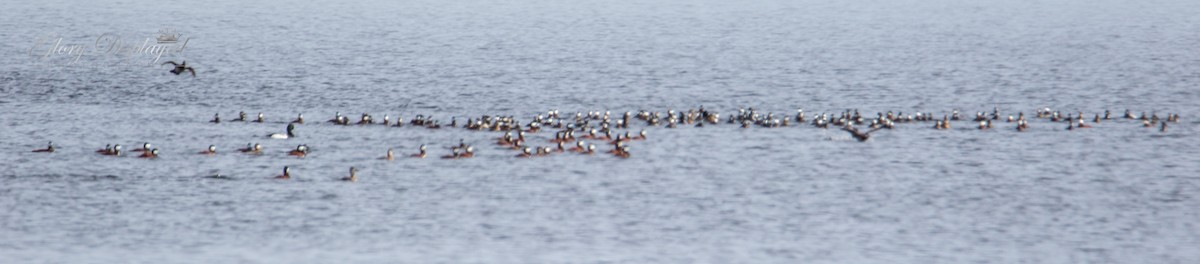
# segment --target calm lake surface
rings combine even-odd
[[[946,1],[536,1],[157,1],[48,1],[6,2],[0,13],[0,224],[0,263],[475,263],[1200,263],[1200,103],[1200,1]],[[357,121],[361,113],[396,116],[432,115],[444,123],[486,115],[511,115],[524,122],[555,108],[569,116],[581,111],[684,111],[702,106],[726,117],[744,106],[789,117],[802,107],[809,115],[859,109],[869,118],[880,112],[933,112],[939,117],[957,109],[968,117],[997,107],[1004,116],[1046,108],[1091,117],[1104,111],[1182,115],[1165,133],[1126,119],[1104,121],[1089,129],[1066,131],[1066,124],[1032,118],[1030,130],[1019,134],[1009,122],[980,132],[971,121],[956,121],[951,130],[931,130],[932,123],[903,123],[860,144],[843,131],[796,124],[779,128],[718,126],[666,128],[635,123],[631,131],[648,130],[648,140],[630,143],[632,158],[565,154],[523,160],[494,143],[498,132],[375,126],[339,126],[323,122],[339,112]],[[475,159],[380,159],[389,147],[405,157],[426,143],[432,156],[444,155],[462,139],[478,148]],[[162,151],[155,160],[95,154],[107,144],[121,144],[131,151],[147,141]],[[187,43],[182,52],[165,54],[159,60],[137,47],[156,44],[162,28]],[[268,140],[301,112],[309,122],[296,127],[297,139]],[[216,112],[227,122],[241,112],[266,115],[266,123],[208,122]],[[198,77],[169,74],[168,60],[188,62]],[[553,130],[529,134],[531,145],[552,146]],[[125,54],[99,47],[105,35],[118,38]],[[309,144],[313,153],[302,159],[285,154],[299,144]],[[263,143],[264,155],[235,153],[248,143]],[[338,182],[352,165],[362,170],[357,183]],[[272,180],[286,166],[292,167],[293,181]],[[50,140],[59,148],[53,153],[32,153]],[[212,143],[221,154],[210,157],[196,154]],[[600,152],[612,148],[596,140]],[[231,179],[204,178],[218,173]]]

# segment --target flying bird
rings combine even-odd
[[[178,75],[186,71],[190,72],[193,77],[197,76],[196,75],[194,68],[186,65],[186,60],[181,63],[177,63],[173,61],[169,61],[164,63],[161,65],[171,64],[175,66],[175,68],[170,71],[172,73],[176,75]]]
[[[883,127],[875,128],[865,132],[860,132],[857,128],[848,125],[842,128],[851,134],[851,136],[861,142],[864,142],[869,139],[871,133],[883,129]]]

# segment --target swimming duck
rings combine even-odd
[[[512,132],[505,132],[505,135],[499,138],[498,137],[497,145],[500,145],[509,146],[513,144],[512,136]]]
[[[474,157],[475,155],[475,146],[470,146],[468,145],[466,149],[465,148],[462,155],[458,155],[458,157],[466,158],[469,157]]]
[[[386,153],[386,156],[382,159],[390,161],[394,160],[394,153],[392,148],[389,148]]]
[[[292,138],[296,137],[293,131],[295,127],[294,124],[289,123],[287,127],[286,128],[286,134],[277,133],[268,135],[268,137],[275,139],[285,139]]]
[[[213,119],[209,121],[212,123],[220,123],[220,120],[219,113],[215,113]]]
[[[1167,132],[1167,123],[1169,122],[1162,122],[1161,125],[1160,132]]]
[[[121,150],[121,146],[120,144],[116,144],[108,151],[104,153],[102,153],[103,155],[120,156],[122,152]]]
[[[532,152],[531,148],[527,147],[526,147],[522,149],[522,153],[517,155],[516,157],[527,158],[532,157]]]
[[[35,152],[45,152],[50,153],[55,151],[55,146],[54,148],[53,142],[49,142],[47,148],[43,149],[37,149],[32,151]]]
[[[200,152],[199,154],[208,155],[213,155],[217,154],[215,145],[211,145],[205,150]]]
[[[630,153],[629,151],[630,147],[628,146],[624,146],[620,148],[614,155],[621,158],[628,158],[630,157]]]
[[[292,123],[295,123],[304,124],[304,117],[302,113],[300,113],[295,120],[292,121]]]
[[[223,174],[218,173],[216,174],[203,177],[205,178],[212,179],[230,180],[234,179],[233,178],[227,175],[223,175]]]
[[[264,114],[260,112],[261,113],[258,113],[256,120],[253,122],[262,123],[265,121]]]
[[[145,143],[144,143],[142,147],[138,149],[133,150],[135,151],[138,152],[146,152],[150,150],[151,150],[151,144],[147,142]]]
[[[342,124],[343,118],[343,117],[340,112],[336,112],[334,118],[327,121],[327,122],[332,123],[338,124]]]
[[[157,158],[158,156],[159,150],[156,148],[149,151],[144,152],[143,154],[138,157],[140,158]]]
[[[261,144],[256,143],[252,145],[251,146],[248,142],[247,148],[240,149],[239,151],[250,154],[261,154],[263,149],[261,145]]]
[[[112,147],[111,144],[106,144],[105,148],[94,151],[97,153],[105,154],[110,152],[112,151]]]
[[[350,174],[349,176],[341,178],[342,181],[356,182],[358,178],[357,174],[358,170],[354,166],[349,169]]]
[[[292,156],[303,157],[307,156],[308,148],[306,145],[300,144],[302,145],[299,145],[293,150],[288,153],[288,155]]]
[[[290,167],[286,166],[285,166],[283,170],[283,174],[281,175],[275,176],[274,179],[291,179],[290,171]]]
[[[419,148],[419,153],[411,155],[411,157],[418,158],[425,158],[427,155],[426,149],[426,145],[422,144]]]
[[[233,120],[234,121],[244,122],[247,121],[247,115],[244,111],[240,111],[239,113],[239,117],[238,118]]]
[[[168,61],[160,65],[172,64],[174,66],[173,70],[168,71],[176,75],[178,75],[186,71],[190,72],[193,77],[197,76],[193,67],[187,66],[186,61],[184,61],[181,63],[176,63],[173,61]]]
[[[367,113],[363,113],[361,119],[357,124],[361,125],[368,124],[372,124],[374,123],[372,117]]]
[[[453,147],[452,149],[451,147],[452,153],[452,154],[447,155],[440,157],[443,159],[455,159],[459,157],[460,155],[460,149],[457,147]]]

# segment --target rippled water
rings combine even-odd
[[[0,263],[85,263],[528,262],[955,263],[1196,263],[1199,259],[1200,155],[1195,116],[1200,115],[1199,1],[758,1],[435,1],[365,2],[243,1],[124,2],[103,0],[6,3],[0,14],[0,123],[0,161]],[[593,111],[682,110],[701,106],[729,115],[742,105],[789,116],[802,107],[810,114],[860,109],[869,116],[886,111],[950,113],[1000,110],[1007,115],[1047,107],[1072,113],[1180,113],[1184,119],[1164,133],[1131,120],[1106,121],[1081,131],[1064,131],[1065,125],[1036,119],[1030,132],[1016,133],[1008,123],[981,132],[964,120],[948,131],[931,130],[928,123],[903,124],[858,144],[841,131],[802,126],[744,129],[729,125],[675,128],[649,127],[649,140],[632,143],[632,159],[567,154],[526,160],[492,144],[499,133],[374,126],[336,126],[318,121],[298,126],[295,140],[266,140],[300,112],[310,121],[328,120],[334,113],[414,116],[429,113],[444,121],[488,114],[514,115],[523,121],[548,110]],[[61,36],[64,42],[91,45],[105,32],[136,41],[172,27],[189,39],[184,53],[163,57],[194,65],[198,78],[172,75],[162,66],[114,64],[114,56],[92,52],[70,67],[66,56],[35,57],[29,54],[39,36]],[[478,158],[379,161],[388,147],[409,155],[421,144],[430,144],[433,155],[444,155],[460,138],[479,147]],[[99,156],[92,151],[114,142],[131,149],[147,141],[162,149],[161,159]],[[240,111],[266,114],[267,123],[206,123],[215,112],[230,121]],[[255,157],[232,152],[252,142],[263,143],[267,154]],[[287,157],[285,151],[304,143],[314,150],[307,158]],[[337,181],[351,165],[362,169],[357,184]],[[285,165],[294,168],[295,181],[271,180]],[[211,143],[224,153],[211,158],[194,154]],[[60,148],[53,154],[31,153],[49,140]],[[219,172],[231,180],[203,179]]]

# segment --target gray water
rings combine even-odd
[[[48,1],[6,2],[0,10],[0,162],[0,263],[427,263],[450,262],[552,263],[566,262],[679,263],[1193,263],[1200,261],[1200,147],[1195,116],[1200,115],[1200,1],[677,1],[366,1],[350,3],[295,1]],[[967,115],[996,108],[1006,115],[1048,107],[1066,113],[1180,113],[1183,119],[1163,133],[1132,120],[1109,120],[1084,130],[1066,131],[1064,124],[1034,118],[1029,132],[1017,133],[1008,122],[982,132],[963,120],[947,131],[930,129],[930,123],[901,124],[859,144],[843,132],[806,126],[743,129],[732,125],[674,128],[634,126],[649,131],[649,140],[631,143],[632,158],[564,154],[526,160],[493,144],[498,132],[370,126],[337,126],[323,122],[339,111],[355,119],[364,111],[375,116],[431,114],[444,122],[483,115],[513,115],[525,121],[554,108],[568,114],[583,111],[687,110],[701,106],[728,116],[742,106],[789,116],[801,107],[811,114],[859,109],[869,117],[887,111],[948,113],[957,108]],[[134,56],[139,64],[119,64],[118,56],[91,49],[72,65],[70,56],[30,54],[38,37],[52,36],[89,48],[106,32],[137,43],[170,27],[189,41],[183,52],[162,57]],[[388,147],[405,156],[427,143],[433,156],[446,155],[459,138],[480,148],[475,159],[380,159]],[[92,152],[112,142],[133,150],[146,141],[163,151],[158,160],[103,156]],[[308,118],[295,139],[267,140],[300,112]],[[207,123],[214,113],[232,120],[238,111],[266,114],[267,123]],[[165,60],[188,61],[199,77],[168,74]],[[244,155],[233,151],[255,141],[267,147],[264,156]],[[284,154],[298,144],[309,144],[314,152],[303,159]],[[359,183],[338,182],[351,165],[362,169]],[[293,167],[293,181],[271,180],[285,166]],[[550,132],[531,134],[533,144],[549,146]],[[60,148],[53,154],[31,152],[50,141]],[[194,154],[214,143],[221,154],[211,157]],[[220,173],[231,180],[202,178]]]

